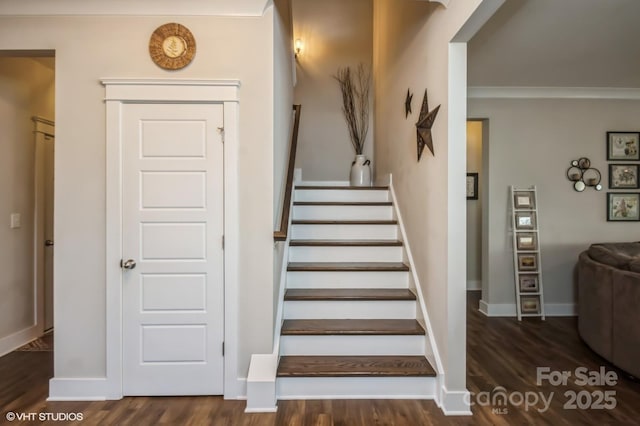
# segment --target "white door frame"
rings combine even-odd
[[[211,103],[222,104],[224,109],[224,230],[225,240],[224,263],[224,335],[225,347],[224,370],[224,399],[236,399],[243,394],[238,374],[238,242],[239,227],[238,215],[238,169],[239,81],[234,80],[114,79],[102,79],[106,94],[106,301],[106,399],[119,399],[123,398],[122,383],[122,271],[120,265],[122,254],[122,142],[121,131],[122,108],[125,103]]]

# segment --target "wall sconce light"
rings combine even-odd
[[[301,39],[296,39],[294,45],[295,58],[298,58],[299,54],[300,55],[303,48],[303,43]]]

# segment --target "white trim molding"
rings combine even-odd
[[[52,378],[49,384],[49,391],[50,395],[46,401],[103,401],[108,399],[108,384],[106,378]]]
[[[34,325],[4,337],[0,338],[0,357],[1,357],[30,342],[38,338],[42,333],[42,328],[38,325]]]
[[[438,400],[438,405],[447,416],[454,416],[473,415],[470,408],[471,404],[471,395],[469,391],[448,391],[446,387],[442,385],[440,397]]]
[[[58,385],[58,377],[52,380],[51,396],[58,398],[62,396],[77,400],[87,397],[96,398],[98,394],[105,399],[122,399],[122,278],[119,263],[122,257],[122,153],[120,128],[124,103],[139,102],[223,103],[224,109],[224,218],[225,251],[224,255],[225,295],[224,333],[225,338],[224,385],[224,398],[229,399],[239,399],[245,395],[244,382],[238,376],[238,326],[239,204],[238,198],[239,186],[238,178],[239,150],[239,81],[235,80],[102,79],[101,83],[105,86],[106,118],[106,259],[106,326],[107,332],[106,375],[104,387],[75,386],[72,391],[64,390],[68,381]]]
[[[180,7],[176,7],[176,3],[170,0],[139,1],[135,2],[128,0],[111,0],[107,2],[95,1],[60,0],[53,1],[47,0],[3,0],[0,10],[0,16],[33,15],[57,16],[62,15],[76,16],[89,15],[106,15],[111,16],[115,15],[170,16],[262,16],[268,5],[268,0],[225,0],[211,1],[191,0],[181,0]]]
[[[480,312],[489,317],[515,317],[517,316],[515,303],[499,304],[490,304],[483,300],[480,300],[479,307]],[[577,316],[577,306],[575,303],[559,304],[551,304],[545,303],[544,307],[545,309],[545,315],[548,317],[560,317]]]
[[[468,88],[467,95],[468,99],[595,99],[640,100],[640,88],[575,87],[492,87],[477,86]]]

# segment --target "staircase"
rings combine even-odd
[[[410,289],[410,270],[399,234],[388,187],[296,186],[294,196],[293,215],[280,343],[280,358],[277,370],[276,394],[279,399],[384,398],[433,398],[435,391],[436,372],[424,356],[429,343],[424,328],[417,320],[418,306],[415,293]]]

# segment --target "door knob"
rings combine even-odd
[[[44,245],[47,247],[53,246],[54,245],[54,241],[52,240],[47,239],[46,241],[45,239]]]
[[[124,269],[128,269],[130,270],[135,268],[136,267],[136,263],[133,259],[129,259],[125,261],[122,261],[121,259],[121,267]]]

